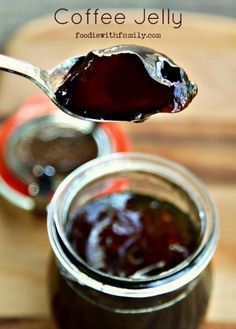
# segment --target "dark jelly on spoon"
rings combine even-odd
[[[148,118],[150,115],[162,112],[174,113],[185,109],[197,93],[197,86],[189,80],[187,75],[183,69],[175,64],[172,60],[165,55],[157,52],[151,49],[132,45],[122,45],[100,50],[92,51],[86,56],[82,56],[78,60],[71,68],[56,92],[57,101],[62,105],[66,113],[82,118],[93,120],[122,121],[128,121],[141,122]]]

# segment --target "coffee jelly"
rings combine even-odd
[[[196,250],[200,236],[199,228],[194,226],[188,215],[184,213],[173,204],[165,201],[159,200],[149,196],[128,192],[130,193],[114,193],[92,200],[80,208],[77,213],[74,213],[67,225],[66,229],[68,238],[71,244],[80,257],[85,260],[88,265],[98,270],[117,276],[132,277],[156,275],[173,268],[189,256]]]
[[[93,120],[124,121],[128,121],[139,122],[143,121],[153,114],[162,112],[173,113],[181,111],[187,107],[197,93],[197,86],[189,80],[187,75],[183,69],[177,65],[168,57],[151,49],[139,46],[129,45],[121,45],[110,48],[90,52],[87,56],[81,56],[72,67],[59,87],[56,92],[56,99],[63,107],[66,113],[76,116]]]

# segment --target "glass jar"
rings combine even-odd
[[[128,137],[123,131],[119,124],[113,123],[109,124],[105,123],[97,124],[91,129],[90,123],[83,120],[76,120],[58,110],[47,97],[40,95],[35,95],[26,100],[17,112],[10,117],[2,126],[0,130],[0,193],[13,204],[27,210],[32,210],[39,213],[44,212],[47,205],[53,193],[58,185],[69,173],[82,164],[94,158],[114,152],[121,152],[130,150],[130,145]]]
[[[197,329],[206,311],[209,299],[211,287],[211,269],[210,262],[216,247],[218,235],[218,226],[216,210],[206,189],[200,181],[190,172],[185,168],[173,162],[161,158],[139,153],[117,153],[90,161],[76,170],[63,181],[56,192],[49,207],[48,218],[48,229],[50,241],[54,252],[49,271],[49,287],[52,311],[59,328],[64,329],[93,329],[97,328],[110,329],[145,329],[149,328],[174,329]],[[188,215],[201,232],[201,239],[196,251],[177,266],[160,274],[144,278],[135,279],[112,276],[89,267],[75,252],[66,237],[65,228],[71,213],[89,201],[105,193],[124,192],[128,191],[135,192],[170,202]]]

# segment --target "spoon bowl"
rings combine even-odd
[[[73,65],[78,61],[80,57],[76,56],[68,59],[58,65],[54,68],[50,70],[45,70],[35,66],[27,62],[23,61],[7,56],[0,54],[0,70],[8,72],[19,75],[28,79],[37,85],[53,102],[58,108],[67,113],[67,111],[58,101],[55,94],[57,90],[64,80]],[[81,120],[77,117],[78,120],[77,123],[81,130],[84,134],[91,133],[95,129],[96,125],[94,122],[86,120]]]
[[[69,58],[56,66],[52,69],[47,71],[49,78],[50,87],[52,88],[54,96],[55,98],[55,94],[58,89],[65,79],[70,70],[75,64],[75,63],[79,61],[80,57],[79,56],[75,56],[70,58]]]

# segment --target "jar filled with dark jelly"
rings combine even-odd
[[[12,203],[24,209],[39,212],[44,212],[46,207],[56,188],[61,181],[72,171],[84,163],[100,156],[114,152],[120,152],[129,150],[129,141],[127,136],[119,125],[115,123],[108,124],[104,123],[96,124],[72,118],[58,111],[47,97],[39,95],[35,95],[25,101],[18,111],[7,119],[2,126],[0,130],[0,191],[4,197]]]
[[[110,329],[156,329],[194,329],[198,328],[207,310],[211,289],[212,275],[210,263],[216,247],[218,235],[218,225],[215,207],[204,185],[187,169],[165,159],[138,153],[117,153],[90,161],[74,171],[59,186],[49,206],[48,219],[48,229],[51,245],[54,252],[49,269],[49,285],[50,299],[53,316],[60,329],[93,329],[97,328]]]

